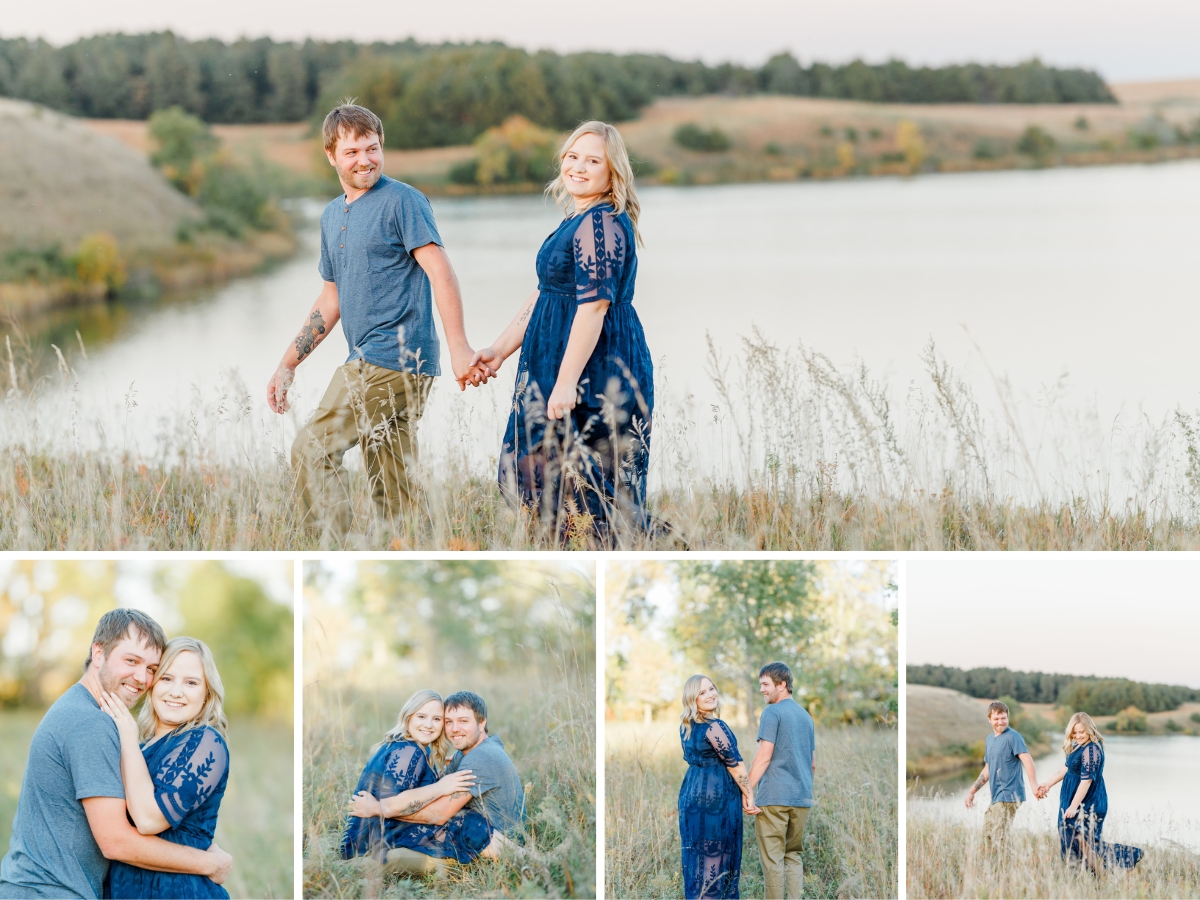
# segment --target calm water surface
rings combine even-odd
[[[643,191],[643,236],[636,301],[667,397],[693,396],[700,410],[716,400],[704,363],[706,334],[730,355],[756,327],[784,346],[803,343],[845,366],[860,358],[902,397],[910,381],[925,386],[918,354],[931,336],[951,364],[962,367],[985,401],[993,395],[988,367],[1028,399],[1065,378],[1067,402],[1096,405],[1105,416],[1143,406],[1156,417],[1175,407],[1200,408],[1200,383],[1194,362],[1200,307],[1193,257],[1200,216],[1200,162],[1156,166],[1070,169],[816,183],[649,189]],[[40,428],[55,431],[54,415],[74,415],[73,438],[148,452],[167,434],[205,427],[186,422],[200,401],[282,451],[348,352],[339,327],[299,370],[293,412],[283,420],[268,413],[264,386],[319,290],[316,232],[307,230],[298,257],[274,271],[178,302],[116,310],[105,319],[105,337],[80,359],[69,323],[60,323],[57,338],[80,377],[77,387],[60,389],[39,412]],[[435,200],[438,223],[462,284],[469,338],[476,347],[492,341],[535,285],[534,254],[559,217],[541,197]],[[435,455],[452,440],[477,455],[494,455],[511,393],[515,358],[491,386],[459,395],[450,377],[441,378],[422,426],[422,447]],[[244,385],[249,402],[237,403],[237,384]]]
[[[1200,852],[1200,781],[1195,774],[1200,764],[1200,736],[1130,736],[1106,736],[1104,779],[1110,802],[1103,835],[1109,841],[1142,845],[1171,841]],[[975,808],[967,811],[962,802],[979,771],[975,771],[948,779],[924,781],[908,795],[908,815],[940,814],[981,827],[990,796],[986,787],[977,794]],[[1018,811],[1015,826],[1052,832],[1056,827],[1060,785],[1054,785],[1046,799],[1038,802],[1031,795]],[[1064,763],[1061,751],[1034,760],[1040,783],[1050,779]]]

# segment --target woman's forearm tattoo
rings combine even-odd
[[[418,811],[428,805],[433,799],[428,800],[415,800],[411,802],[399,811],[398,816],[405,816],[410,815]]]
[[[326,330],[323,316],[319,310],[313,310],[309,321],[301,330],[297,336],[295,343],[298,354],[298,360],[302,360],[307,355],[311,353],[320,339],[320,335],[324,335]]]

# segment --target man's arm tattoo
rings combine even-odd
[[[298,354],[298,361],[303,359],[307,355],[311,353],[320,339],[319,336],[325,334],[326,329],[323,317],[319,310],[313,310],[309,321],[301,330],[297,336],[295,343]]]
[[[397,813],[398,816],[405,816],[413,814],[426,806],[432,802],[432,798],[429,800],[415,800],[411,802]]]
[[[973,785],[972,788],[973,791],[978,791],[987,781],[987,776],[981,773]]]
[[[469,791],[456,791],[449,795],[449,799],[460,799],[466,797],[470,797],[471,795]]]

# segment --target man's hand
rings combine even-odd
[[[969,809],[974,808],[975,796],[975,791],[973,788],[969,790],[965,799],[965,807]]]
[[[467,385],[477,386],[487,382],[489,375],[482,367],[472,364],[476,353],[469,345],[464,344],[458,347],[452,348],[450,352],[452,370],[461,390],[465,391]]]
[[[500,368],[504,361],[504,356],[493,347],[489,346],[475,352],[470,362],[471,367],[480,367],[486,371],[490,377],[496,377]]]
[[[214,868],[208,877],[217,884],[223,884],[228,878],[231,873],[233,862],[233,857],[219,847],[214,840],[206,852],[214,856]]]
[[[469,790],[474,786],[476,779],[471,769],[457,771],[443,776],[437,783],[441,796],[446,796],[462,790]]]
[[[281,362],[269,382],[267,392],[268,403],[272,411],[278,414],[284,414],[289,408],[287,396],[294,379],[295,369],[285,366]]]
[[[378,799],[366,791],[360,791],[354,795],[349,807],[349,814],[354,817],[369,818],[374,818],[382,816],[382,807]]]
[[[576,384],[566,385],[557,381],[547,402],[546,412],[547,418],[552,420],[565,419],[570,412],[576,406],[578,390]]]

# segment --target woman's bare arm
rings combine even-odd
[[[367,818],[382,816],[386,818],[400,818],[412,815],[442,797],[468,789],[476,782],[472,770],[461,770],[445,776],[433,784],[403,791],[391,797],[379,799],[365,791],[355,794],[351,802],[350,815]]]
[[[726,766],[726,770],[737,785],[743,796],[743,807],[748,809],[754,807],[753,797],[751,791],[749,774],[743,762],[739,762],[734,766],[730,767]]]
[[[576,406],[578,381],[599,340],[605,316],[610,305],[609,300],[597,300],[580,304],[577,308],[570,332],[567,345],[555,385],[547,402],[547,417],[551,419],[563,418]]]

